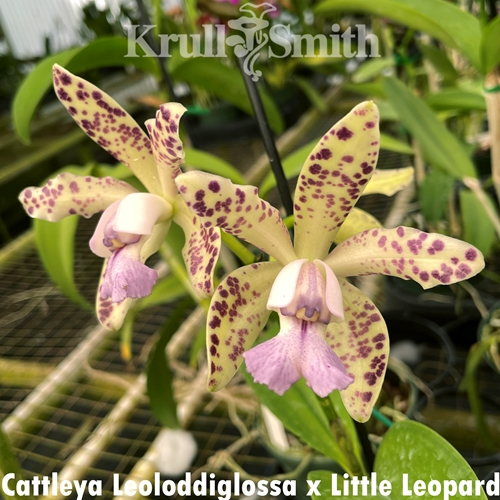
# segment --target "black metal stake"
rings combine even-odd
[[[237,58],[240,69],[244,80],[245,86],[251,102],[258,124],[260,132],[264,145],[273,173],[275,177],[279,193],[287,216],[293,215],[293,203],[287,180],[285,176],[281,162],[269,125],[257,87],[251,76],[245,73],[243,66],[243,59]]]

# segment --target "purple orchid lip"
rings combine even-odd
[[[119,303],[128,298],[136,299],[144,297],[150,294],[152,289],[158,278],[158,273],[154,270],[141,263],[138,254],[141,248],[136,244],[130,244],[114,251],[109,261],[104,280],[100,288],[100,298],[104,300],[111,298],[112,302]]]

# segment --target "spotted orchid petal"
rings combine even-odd
[[[88,218],[95,214],[104,210],[113,203],[127,195],[135,193],[136,189],[124,182],[111,177],[99,178],[88,176],[80,176],[69,173],[63,173],[50,180],[43,187],[28,187],[21,192],[19,199],[27,213],[32,217],[52,222],[56,222],[70,215],[78,214]]]
[[[382,194],[388,196],[393,196],[393,195],[409,186],[413,181],[414,175],[414,171],[413,167],[404,167],[404,168],[381,170],[376,170],[367,185],[362,195],[377,194]]]
[[[181,197],[177,197],[175,204],[175,212],[174,221],[183,229],[185,236],[185,242],[182,253],[191,282],[194,289],[200,297],[209,297],[213,292],[213,276],[217,260],[220,250],[221,240],[219,228],[213,226],[209,227],[205,227],[202,223],[201,219],[192,213],[186,206],[185,202]]]
[[[227,179],[202,172],[193,172],[183,173],[175,179],[180,193],[189,208],[202,219],[205,227],[218,226],[226,232],[239,237],[279,260],[282,264],[286,264],[296,259],[288,231],[284,225],[278,210],[265,201],[259,198],[257,187],[236,185]]]
[[[210,391],[216,391],[223,388],[235,374],[243,360],[242,353],[251,347],[268,320],[270,312],[266,309],[266,305],[272,284],[282,266],[275,262],[263,262],[242,267],[230,274],[218,287],[213,295],[207,320],[207,353],[210,369],[207,386]]]
[[[161,105],[159,110],[156,113],[156,118],[147,120],[145,124],[148,130],[151,140],[153,153],[156,161],[160,181],[164,195],[173,200],[177,194],[177,188],[173,180],[181,173],[180,166],[184,160],[185,155],[179,135],[179,122],[186,109],[182,104],[176,103],[167,103]]]
[[[128,311],[135,300],[128,297],[120,302],[113,302],[111,297],[107,297],[107,293],[101,294],[103,287],[113,287],[107,280],[110,259],[105,259],[96,296],[96,312],[100,323],[106,328],[112,330],[118,330],[122,325]],[[135,251],[139,250],[139,262],[142,264],[159,249],[167,234],[170,226],[170,220],[155,225],[153,232],[150,236],[143,236],[135,245]],[[147,276],[153,276],[148,271]]]
[[[354,379],[353,383],[341,392],[341,397],[348,412],[356,420],[362,422],[368,420],[382,386],[389,354],[389,339],[386,325],[381,314],[371,300],[362,294],[359,290],[344,279],[339,279],[343,295],[345,319],[344,323],[330,323],[327,328],[326,339],[331,348],[341,360],[350,376]]]
[[[334,243],[338,245],[339,244],[358,233],[362,232],[369,229],[379,228],[383,226],[377,219],[367,212],[358,208],[354,207],[349,214],[334,239]]]
[[[371,102],[364,102],[357,106],[341,120],[319,141],[302,168],[298,181],[294,199],[295,248],[298,256],[302,257],[324,259],[339,229],[371,178],[376,165],[379,148],[379,115],[377,107]]]
[[[111,97],[94,85],[72,74],[60,66],[54,65],[53,70],[54,88],[59,99],[66,108],[76,122],[88,136],[115,158],[126,165],[151,193],[161,194],[161,189],[154,157],[152,153],[150,140],[131,116]]]
[[[293,316],[280,316],[281,331],[272,339],[256,346],[243,354],[248,372],[253,376],[255,382],[265,384],[280,396],[302,377],[306,379],[306,384],[317,394],[322,397],[327,397],[334,389],[344,389],[349,386],[352,380],[341,361],[328,345],[324,337],[326,325],[318,321],[313,322],[301,320]]]
[[[355,235],[337,246],[324,261],[338,277],[342,277],[375,274],[383,274],[416,281],[425,289],[442,284],[450,284],[473,277],[484,268],[484,258],[479,250],[465,242],[439,234],[426,233],[413,228],[401,227],[394,229],[375,229]]]

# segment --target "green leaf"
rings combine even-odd
[[[30,124],[35,111],[43,97],[52,85],[52,66],[57,63],[65,67],[71,59],[80,49],[70,49],[42,60],[24,79],[14,97],[12,107],[12,117],[14,129],[20,140],[27,144],[30,142]]]
[[[446,173],[438,170],[434,170],[427,175],[419,189],[419,196],[420,208],[426,220],[430,222],[437,222],[442,220],[449,200],[450,193],[455,181],[453,177]]]
[[[211,154],[197,149],[185,148],[185,157],[184,164],[191,167],[207,172],[228,178],[233,182],[237,184],[246,184],[244,179],[238,170],[229,163]]]
[[[364,462],[362,449],[354,422],[354,421],[347,411],[341,398],[340,392],[336,390],[329,394],[330,401],[334,409],[338,419],[349,441],[353,453],[361,467],[363,467]]]
[[[488,74],[496,65],[500,64],[500,17],[497,17],[489,23],[487,25],[483,30],[480,45],[480,51],[482,70],[484,74]]]
[[[326,0],[315,7],[316,14],[329,14],[339,12],[359,12],[368,13],[393,20],[416,30],[424,32],[463,53],[477,69],[481,68],[479,52],[480,36],[480,26],[478,20],[452,3],[442,0]]]
[[[495,229],[483,206],[474,194],[469,190],[464,189],[460,191],[460,205],[462,218],[462,222],[464,230],[463,238],[469,243],[475,246],[485,255],[489,255],[496,238]],[[496,211],[492,199],[486,194],[488,202],[491,206],[493,211]]]
[[[244,367],[242,372],[248,384],[254,391],[262,404],[268,407],[271,412],[282,422],[284,426],[313,448],[318,451],[338,462],[343,469],[349,470],[349,462],[344,455],[342,450],[338,445],[330,429],[328,420],[315,394],[305,384],[303,379],[292,386],[283,396],[279,396],[264,385],[255,383]]]
[[[377,453],[374,467],[380,479],[387,479],[392,485],[393,498],[401,498],[403,491],[403,474],[408,474],[410,488],[416,480],[421,480],[428,484],[431,480],[437,480],[442,486],[446,480],[460,481],[467,480],[475,482],[477,478],[473,471],[466,461],[451,444],[434,431],[422,424],[409,420],[395,423],[385,435]],[[470,495],[461,495],[458,491],[455,496],[451,497],[455,500],[470,500]],[[424,500],[434,500],[438,498],[427,492],[418,497]],[[473,498],[477,499],[488,500],[482,488],[480,495]]]
[[[352,80],[355,84],[359,83],[363,83],[368,81],[375,77],[379,76],[382,71],[388,68],[392,68],[394,65],[394,60],[391,58],[373,58],[375,59],[370,59],[360,65],[358,69],[354,72],[352,76]]]
[[[219,98],[228,102],[247,113],[253,116],[253,110],[245,88],[242,77],[238,70],[228,67],[216,59],[198,57],[187,60],[184,64],[178,66],[172,73],[174,79],[183,81],[190,85],[195,85],[204,89],[212,93]],[[259,89],[264,108],[271,128],[275,133],[279,134],[283,132],[284,128],[284,121],[279,110],[266,91]]]
[[[380,137],[380,148],[385,150],[397,152],[404,154],[413,155],[414,153],[413,148],[408,144],[381,132]]]
[[[186,312],[193,307],[193,300],[190,298],[186,298],[179,305],[171,315],[161,329],[158,340],[152,350],[149,357],[146,373],[147,377],[147,393],[149,397],[150,406],[153,413],[157,420],[165,427],[175,429],[180,427],[177,416],[177,408],[172,385],[173,376],[168,363],[165,352],[166,347],[173,334],[176,332],[183,322]]]
[[[324,113],[329,109],[326,102],[322,96],[310,82],[310,81],[302,77],[294,76],[292,81],[300,88],[312,104],[319,112]]]
[[[13,100],[12,113],[14,128],[19,138],[27,144],[30,140],[30,125],[35,111],[45,94],[52,86],[52,66],[56,63],[64,67],[75,74],[92,69],[115,66],[133,66],[141,70],[154,74],[158,74],[158,67],[155,58],[147,57],[125,57],[128,50],[128,39],[121,37],[104,37],[96,40],[81,48],[68,50],[51,56],[41,61],[26,77],[21,84]],[[136,46],[137,55],[142,55],[143,51]]]
[[[476,93],[453,88],[450,88],[434,94],[430,94],[425,100],[430,107],[437,111],[457,110],[462,111],[468,111],[475,110],[486,111],[486,102],[484,96],[481,94]]]
[[[420,498],[424,500],[434,500],[438,498],[444,498],[444,493],[437,495],[431,495],[427,490],[421,494],[417,495],[403,489],[403,478],[408,477],[407,487],[412,488],[415,481],[420,480],[427,485],[432,481],[437,481],[444,490],[446,480],[456,482],[457,490],[459,481],[471,481],[473,486],[473,493],[475,488],[476,475],[466,461],[451,444],[434,431],[422,424],[409,420],[405,420],[394,424],[386,433],[377,453],[374,466],[378,485],[383,481],[388,481],[392,487],[389,496],[379,494],[371,495],[371,489],[369,485],[367,495],[361,495],[361,486],[357,495],[351,494],[354,488],[349,484],[349,494],[345,495],[341,493],[332,491],[332,471],[313,471],[308,474],[308,479],[312,481],[321,481],[318,488],[320,495],[313,495],[313,499],[330,500],[336,499],[341,500],[384,499]],[[463,500],[470,499],[471,495],[461,495],[458,491],[453,495],[448,496],[456,500]],[[337,475],[337,489],[342,493],[344,481],[341,475]],[[481,500],[488,500],[482,488],[481,493],[473,498]]]
[[[19,494],[16,490],[15,486],[17,482],[24,479],[25,475],[18,461],[8,437],[0,425],[0,492],[2,492],[4,498],[10,497],[19,500],[31,500],[33,496],[29,495]],[[3,489],[3,477],[9,473],[15,474],[15,480],[9,482],[10,488],[17,492],[13,495],[8,495]]]
[[[133,309],[141,311],[147,308],[162,304],[167,304],[179,299],[187,294],[187,292],[184,286],[175,275],[169,274],[163,278],[159,279],[153,288],[151,294],[139,300],[133,307]]]
[[[446,87],[455,85],[456,81],[460,76],[447,56],[445,51],[434,46],[422,43],[419,43],[418,46],[424,57],[428,60],[443,79],[443,85]]]
[[[418,142],[425,158],[430,164],[445,171],[456,178],[471,177],[476,177],[475,168],[459,140],[442,124],[430,108],[426,105],[424,101],[415,96],[403,83],[394,78],[386,78],[384,82],[387,97],[404,125]]]
[[[93,312],[93,307],[85,300],[76,287],[74,280],[74,236],[76,232],[79,216],[76,215],[67,217],[59,222],[50,222],[38,219],[33,220],[33,224],[35,236],[35,241],[40,258],[47,272],[53,281],[69,299],[83,308]]]
[[[354,92],[363,95],[375,98],[385,99],[385,93],[382,82],[376,81],[378,82],[360,83],[347,83],[342,87],[346,90]]]

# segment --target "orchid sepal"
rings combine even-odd
[[[295,251],[300,258],[324,259],[339,229],[371,178],[377,162],[380,138],[379,129],[379,115],[377,106],[370,101],[361,103],[329,130],[320,140],[304,164],[299,175],[294,200]]]
[[[72,74],[57,64],[53,68],[54,88],[59,99],[71,115],[73,119],[88,136],[119,161],[127,165],[134,174],[151,193],[162,194],[157,168],[152,151],[150,140],[133,118],[112,98],[100,89],[89,82]]]
[[[89,176],[81,176],[70,173],[62,173],[51,179],[43,187],[29,187],[23,190],[19,196],[19,200],[30,217],[55,222],[59,221],[68,216],[77,214],[86,218],[103,211],[116,201],[130,194],[138,192],[137,190],[125,182],[109,177],[100,178]]]

